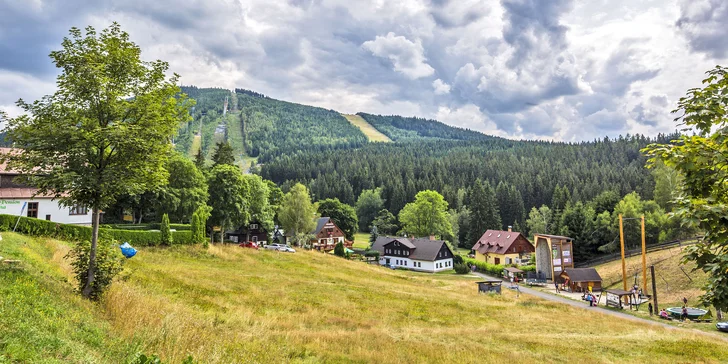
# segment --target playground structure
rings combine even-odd
[[[566,268],[574,268],[573,255],[573,239],[569,237],[543,234],[534,234],[536,261],[536,268],[537,278],[557,281],[561,280],[560,275]]]

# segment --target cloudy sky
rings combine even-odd
[[[699,86],[705,72],[717,64],[728,65],[728,35],[724,24],[728,16],[728,0],[377,0],[373,1],[343,0],[0,0],[0,108],[14,115],[20,111],[12,105],[19,97],[30,101],[53,92],[57,72],[47,56],[60,42],[71,26],[102,28],[117,20],[143,49],[143,58],[167,60],[186,85],[248,88],[281,99],[324,107],[348,113],[365,112],[434,118],[447,123],[513,138],[531,138],[576,141],[629,133],[655,134],[676,129],[669,112],[688,88]]]

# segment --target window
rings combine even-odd
[[[251,224],[250,227],[251,231],[252,230],[258,229],[258,224]]]
[[[87,215],[88,213],[88,209],[86,206],[82,205],[75,205],[70,208],[69,215]]]
[[[494,264],[498,265],[499,263],[500,265],[500,258],[494,258]]]
[[[46,215],[45,219],[48,221],[52,220],[51,219],[51,215]]]
[[[38,216],[38,202],[29,202],[27,208],[28,208],[27,213],[27,217],[37,218]]]
[[[257,242],[258,241],[258,237],[256,236],[252,236],[252,238],[251,238],[253,242]]]

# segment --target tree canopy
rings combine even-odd
[[[287,235],[293,237],[300,246],[307,239],[307,235],[311,233],[315,228],[315,223],[316,211],[312,202],[308,189],[302,184],[296,184],[284,196],[279,211],[279,219]]]
[[[728,186],[725,182],[728,178],[728,163],[725,158],[728,153],[728,75],[728,69],[717,65],[715,69],[708,71],[703,88],[690,89],[685,97],[681,98],[674,113],[680,114],[675,120],[698,133],[694,135],[684,135],[669,144],[654,144],[645,149],[652,166],[660,162],[677,171],[682,179],[674,202],[677,206],[676,215],[685,224],[696,226],[705,232],[705,238],[697,244],[687,248],[686,260],[694,261],[696,268],[708,273],[708,280],[705,286],[706,292],[702,297],[704,303],[724,311],[728,311],[728,219]]]
[[[406,205],[400,213],[399,218],[402,225],[402,229],[405,233],[414,235],[418,237],[424,237],[432,235],[441,237],[450,236],[453,234],[448,212],[448,204],[444,199],[442,195],[435,191],[426,190],[418,193],[415,198],[415,201]]]
[[[139,194],[167,182],[167,174],[164,165],[171,148],[171,140],[180,124],[187,121],[190,104],[177,86],[178,75],[167,78],[168,64],[160,60],[149,62],[141,60],[141,50],[115,22],[99,33],[92,27],[86,27],[85,32],[75,28],[70,29],[70,36],[63,39],[62,49],[51,52],[50,56],[59,71],[56,92],[32,103],[19,100],[16,104],[26,113],[16,118],[6,119],[6,132],[21,151],[7,156],[10,167],[26,175],[29,183],[39,188],[39,192],[56,196],[65,204],[81,204],[91,207],[93,212],[93,229],[87,281],[82,293],[89,298],[95,272],[95,260],[98,235],[99,211],[114,203],[119,196]]]
[[[374,189],[362,191],[356,203],[356,210],[359,222],[359,227],[360,231],[369,231],[371,224],[379,211],[384,208],[384,200],[382,197],[382,190],[378,188]]]

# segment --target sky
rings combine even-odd
[[[706,71],[717,65],[728,65],[728,1],[720,0],[380,0],[173,0],[0,0],[0,108],[13,116],[21,112],[14,104],[20,97],[29,102],[54,92],[58,72],[47,55],[58,48],[71,27],[103,29],[116,20],[141,48],[144,60],[166,60],[184,85],[250,89],[275,98],[351,113],[393,114],[431,118],[450,124],[508,138],[576,141],[638,133],[650,136],[677,130],[671,112],[689,88],[699,87]]]

